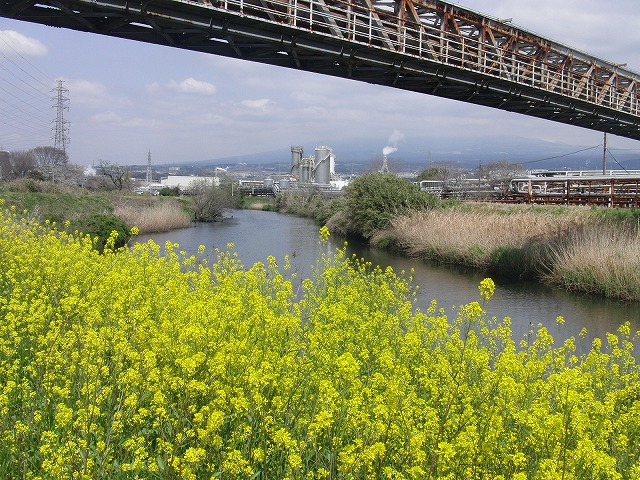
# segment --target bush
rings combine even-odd
[[[113,232],[117,232],[117,236],[115,240],[115,248],[119,248],[125,245],[128,241],[131,235],[126,223],[121,219],[112,215],[98,214],[94,214],[86,220],[86,225],[82,232],[89,235],[93,238],[98,237],[94,246],[98,251],[102,252],[106,242]]]
[[[325,225],[330,217],[342,209],[342,199],[338,198],[331,198],[321,193],[313,190],[307,191],[292,191],[279,194],[276,198],[276,208],[278,212],[292,214],[313,219],[319,225]]]
[[[363,237],[368,238],[377,230],[386,227],[392,219],[417,211],[430,209],[438,205],[438,199],[432,195],[422,191],[416,185],[391,174],[371,173],[357,178],[347,187],[346,210],[356,229]]]
[[[159,190],[158,194],[161,196],[180,196],[180,190],[178,186],[172,187],[166,187],[166,186]]]

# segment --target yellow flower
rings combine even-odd
[[[320,240],[323,244],[327,243],[330,235],[330,231],[326,225],[322,227],[321,227],[319,231],[320,235]]]
[[[492,297],[495,291],[495,285],[494,281],[490,278],[484,278],[480,283],[478,287],[481,295],[487,302]]]

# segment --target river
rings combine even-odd
[[[200,245],[206,246],[206,256],[213,260],[215,247],[224,250],[230,242],[234,244],[234,249],[245,266],[250,266],[257,262],[266,262],[267,256],[273,256],[281,263],[288,254],[292,267],[300,278],[309,277],[321,254],[331,252],[344,245],[344,241],[332,236],[326,245],[320,245],[318,228],[311,220],[277,213],[251,210],[235,210],[227,213],[228,218],[221,222],[210,224],[203,223],[179,230],[140,236],[137,241],[145,242],[150,239],[161,245],[168,241],[180,244],[180,249],[194,255]],[[583,327],[587,329],[588,335],[580,344],[581,350],[588,349],[593,336],[604,338],[607,332],[614,332],[623,322],[630,321],[633,331],[640,331],[640,305],[569,293],[549,288],[534,282],[518,282],[496,280],[496,294],[485,306],[488,316],[500,319],[511,316],[514,338],[518,340],[526,336],[531,328],[543,324],[558,341],[574,335],[577,339]],[[480,299],[477,285],[485,276],[477,273],[433,264],[372,248],[352,241],[348,246],[348,254],[355,254],[383,267],[391,266],[396,272],[413,270],[414,284],[419,286],[417,306],[424,310],[435,300],[454,317],[453,306]],[[559,326],[556,321],[557,316],[563,316],[566,324]]]

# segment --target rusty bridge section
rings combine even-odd
[[[640,75],[623,67],[597,58],[490,17],[443,1],[424,0],[205,0],[201,2],[176,0],[0,0],[0,16],[231,57],[347,78],[493,107],[640,140]]]
[[[625,172],[613,170],[604,172],[588,171],[548,171],[532,174],[525,178],[518,178],[511,180],[509,191],[500,201],[505,201],[523,203],[573,205],[591,205],[613,207],[640,207],[640,171],[629,171]]]

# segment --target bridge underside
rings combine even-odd
[[[49,25],[196,51],[335,76],[478,104],[636,139],[640,139],[640,116],[564,95],[555,91],[509,80],[510,76],[487,74],[488,70],[467,68],[464,59],[465,51],[455,60],[442,61],[434,55],[409,55],[394,48],[387,48],[386,43],[392,46],[391,35],[380,33],[378,45],[371,41],[367,44],[353,36],[333,34],[332,29],[339,33],[339,23],[328,21],[331,17],[327,12],[323,15],[326,33],[302,27],[289,10],[283,7],[281,19],[276,8],[266,8],[271,2],[264,0],[249,0],[255,11],[247,14],[249,2],[237,12],[229,8],[230,2],[207,4],[170,0],[151,0],[142,2],[138,0],[48,0],[42,3],[20,0],[0,0],[0,16]]]

